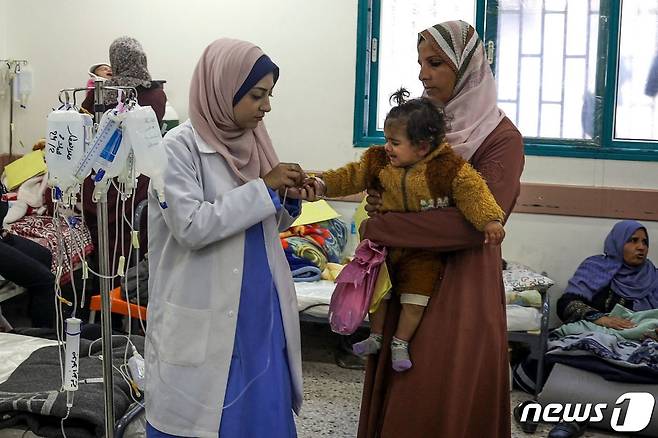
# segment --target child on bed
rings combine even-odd
[[[381,211],[412,212],[456,206],[473,226],[485,234],[484,243],[499,245],[504,237],[503,221],[504,215],[482,177],[466,162],[454,152],[445,140],[446,124],[444,114],[427,98],[407,100],[408,90],[400,89],[390,97],[398,104],[387,114],[384,126],[386,144],[382,147],[374,146],[365,151],[360,161],[324,173],[313,182],[318,194],[330,197],[344,196],[361,192],[369,188],[376,188],[382,192]],[[409,248],[389,248],[387,260],[395,291],[399,296],[402,308],[396,331],[391,343],[392,365],[396,371],[404,371],[412,367],[408,346],[420,322],[431,295],[442,275],[441,254]],[[361,355],[375,354],[380,350],[387,303],[385,299],[371,317],[371,334],[367,339],[353,345],[354,352]]]

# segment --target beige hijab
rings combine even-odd
[[[428,41],[443,60],[455,72],[457,79],[453,95],[445,107],[445,111],[450,120],[446,137],[453,149],[467,161],[471,158],[486,138],[499,124],[506,115],[498,108],[496,86],[491,69],[486,60],[482,42],[474,28],[464,21],[448,21],[426,29],[419,34],[419,38]]]
[[[256,62],[264,53],[259,47],[245,41],[222,38],[213,42],[205,49],[194,71],[191,83],[189,101],[190,120],[195,130],[202,139],[224,157],[235,175],[244,182],[264,176],[279,162],[266,128],[261,121],[255,129],[242,129],[235,124],[232,101]]]

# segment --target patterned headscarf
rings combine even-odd
[[[429,42],[437,54],[453,71],[457,78],[452,97],[445,106],[445,113],[451,121],[446,136],[454,151],[466,160],[470,159],[485,139],[498,125],[506,115],[498,108],[496,87],[492,72],[486,60],[482,42],[474,28],[464,21],[448,21],[426,29],[419,34],[419,41],[424,40]]]
[[[110,46],[109,53],[110,63],[112,66],[113,76],[104,83],[105,86],[117,86],[136,87],[140,86],[148,88],[151,86],[151,77],[147,67],[147,60],[146,55],[140,43],[134,38],[123,36],[114,40]],[[105,92],[104,103],[109,104],[116,103],[117,95],[116,91],[110,90]]]
[[[565,293],[573,293],[591,301],[594,296],[610,287],[619,296],[634,301],[634,310],[658,309],[658,272],[652,262],[647,259],[639,266],[629,266],[624,263],[624,247],[632,235],[639,229],[647,229],[637,221],[628,220],[617,223],[605,239],[603,255],[590,256],[579,267],[565,289]]]
[[[278,78],[278,68],[271,62],[259,62],[265,55],[260,48],[249,42],[223,38],[213,42],[205,49],[193,73],[190,89],[189,102],[189,114],[192,125],[203,140],[225,158],[230,168],[239,179],[245,182],[264,176],[279,162],[268,133],[262,121],[253,129],[243,129],[237,126],[234,116],[234,97],[244,93],[243,83],[257,81],[270,72],[275,73]],[[262,69],[264,65],[272,66],[270,71]],[[260,71],[258,75],[251,74],[254,69]],[[256,64],[262,68],[255,69]]]

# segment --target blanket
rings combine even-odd
[[[579,321],[562,325],[553,333],[557,336],[562,336],[575,335],[592,332],[597,332],[612,335],[622,340],[628,339],[629,340],[641,341],[646,338],[647,333],[655,332],[658,327],[658,309],[654,309],[634,312],[618,304],[617,303],[609,315],[630,320],[637,325],[630,329],[619,330],[600,326],[588,321]]]
[[[56,273],[58,255],[61,251],[63,262],[63,269],[60,284],[66,284],[70,282],[71,272],[80,266],[81,256],[89,255],[94,249],[90,232],[80,219],[74,216],[68,218],[68,223],[61,223],[57,226],[53,223],[53,218],[48,216],[27,216],[11,225],[11,232],[18,235],[32,240],[51,250],[53,257],[51,270]]]
[[[61,381],[59,358],[59,348],[55,346],[45,346],[34,351],[13,371],[7,380],[0,384],[0,429],[11,427],[18,424],[27,424],[36,435],[47,437],[61,437],[60,422],[67,412],[65,392],[59,392]],[[64,423],[67,438],[90,438],[104,435],[104,395],[102,383],[80,384],[75,396],[69,418]],[[90,341],[81,338],[80,346],[79,379],[102,377],[102,361],[97,358],[101,351],[101,341],[94,342],[89,356]],[[114,400],[115,418],[119,419],[126,411],[132,402],[129,387],[115,370],[114,375]],[[125,338],[113,338],[113,362],[117,368],[122,364],[126,342]],[[142,337],[131,338],[137,349],[142,353],[144,341]]]
[[[600,373],[609,380],[624,381],[629,381],[629,375],[637,375],[644,382],[658,383],[658,343],[652,339],[647,339],[641,342],[621,339],[617,335],[600,332],[592,332],[562,336],[554,332],[549,340],[546,353],[548,361],[563,363],[596,372],[605,368],[606,374]]]

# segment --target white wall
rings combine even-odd
[[[87,78],[86,70],[92,63],[108,59],[108,47],[113,39],[124,34],[137,38],[145,48],[153,78],[168,80],[164,90],[182,118],[186,118],[189,79],[201,52],[214,39],[225,36],[250,40],[261,46],[281,68],[281,78],[274,91],[273,112],[265,119],[282,160],[299,162],[308,167],[336,166],[354,158],[351,144],[353,120],[357,0],[280,0],[273,2],[258,0],[212,0],[183,2],[171,0],[150,1],[140,0],[117,0],[107,3],[92,3],[80,0],[54,1],[22,0],[9,2],[6,8],[7,26],[2,27],[8,35],[22,35],[9,40],[12,56],[27,58],[34,72],[34,91],[27,111],[17,111],[17,135],[27,147],[43,136],[46,114],[56,104],[58,89],[83,85]]]
[[[0,59],[5,59],[9,57],[8,49],[7,18],[7,6],[8,0],[0,0]],[[8,141],[8,133],[7,126],[8,122],[7,113],[5,109],[8,104],[8,98],[6,95],[2,96],[2,90],[0,90],[0,154],[8,149],[6,145]],[[0,87],[4,87],[2,83],[0,83]]]
[[[352,146],[357,0],[280,0],[276,2],[248,0],[173,1],[117,0],[102,4],[79,0],[40,1],[36,0],[0,1],[0,56],[4,49],[9,56],[27,58],[34,72],[34,90],[28,110],[17,110],[17,136],[28,147],[43,135],[46,114],[56,102],[58,89],[85,84],[88,65],[108,58],[107,50],[114,37],[127,34],[140,39],[148,55],[150,69],[154,78],[168,80],[165,90],[182,119],[186,118],[188,83],[197,59],[204,47],[215,38],[228,36],[251,40],[261,46],[281,67],[281,78],[274,92],[273,109],[266,122],[282,160],[299,162],[308,169],[326,169],[353,160],[358,153]],[[601,250],[603,239],[615,220],[538,215],[514,214],[508,224],[508,236],[504,244],[504,256],[546,271],[558,281],[558,293],[582,259]],[[530,182],[600,186],[658,188],[658,163],[539,157],[527,157],[523,181]],[[0,122],[0,151],[6,150],[4,124]],[[651,236],[658,240],[658,223],[648,224]],[[340,205],[340,211],[349,216],[351,205]],[[4,103],[0,108],[0,121],[7,116]]]

